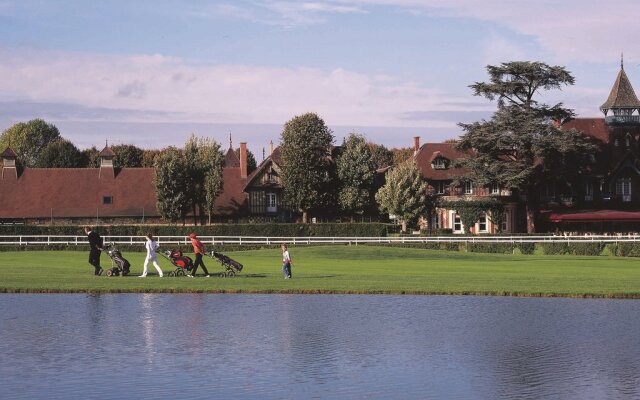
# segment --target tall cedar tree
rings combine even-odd
[[[57,128],[41,119],[35,119],[27,122],[19,122],[4,131],[0,136],[0,146],[3,152],[9,146],[17,153],[19,165],[26,167],[32,167],[36,166],[40,152],[50,143],[62,138]]]
[[[564,67],[552,66],[539,62],[509,62],[496,66],[487,66],[490,82],[478,82],[470,86],[476,96],[483,96],[490,100],[497,100],[497,110],[490,119],[468,124],[459,124],[465,132],[456,147],[470,154],[469,158],[460,161],[458,165],[469,169],[469,173],[461,178],[482,186],[493,184],[524,194],[526,199],[527,232],[535,233],[535,221],[539,210],[538,185],[549,177],[569,179],[579,173],[584,163],[576,162],[595,151],[595,146],[582,134],[574,130],[568,131],[560,128],[561,123],[574,116],[573,110],[563,107],[562,103],[551,106],[539,102],[533,98],[538,93],[574,84],[574,78]]]
[[[162,218],[175,222],[184,218],[189,209],[188,194],[186,185],[187,179],[187,170],[186,161],[182,151],[174,147],[168,147],[155,158],[155,166],[156,172],[154,182],[156,190],[157,202],[157,208]]]
[[[391,168],[387,173],[385,185],[376,193],[375,197],[381,211],[397,217],[402,222],[402,231],[405,232],[408,224],[412,224],[416,222],[423,213],[426,206],[426,193],[427,185],[422,178],[415,161],[411,160]]]
[[[308,211],[335,203],[333,196],[334,191],[330,190],[333,182],[331,154],[330,153],[334,137],[322,119],[314,113],[308,113],[293,118],[285,124],[281,136],[281,144],[283,157],[282,176],[286,202],[291,206],[293,210],[301,212],[303,223],[308,223]]]
[[[184,152],[187,169],[187,177],[188,201],[193,214],[195,224],[202,223],[205,215],[209,217],[210,222],[214,207],[215,200],[222,188],[222,176],[223,158],[220,150],[220,146],[216,141],[206,138],[199,138],[192,134],[185,145]]]
[[[372,197],[372,191],[375,175],[375,167],[373,163],[371,151],[364,137],[352,132],[343,144],[342,152],[337,160],[337,170],[339,185],[338,203],[341,210],[352,217],[353,223],[353,215],[361,215],[370,208]]]

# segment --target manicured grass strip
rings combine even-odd
[[[631,258],[503,255],[453,252],[370,246],[317,246],[289,248],[294,262],[292,280],[283,280],[280,267],[281,254],[279,250],[255,250],[227,254],[245,265],[245,269],[235,278],[158,278],[152,267],[147,278],[137,278],[142,269],[144,253],[124,253],[132,265],[132,274],[126,277],[96,277],[87,262],[88,254],[81,252],[62,251],[24,252],[7,252],[0,255],[0,292],[81,292],[102,293],[147,292],[193,293],[197,292],[220,293],[331,293],[372,294],[450,294],[619,298],[640,298],[640,260]],[[211,273],[222,272],[222,267],[212,258],[204,258]],[[175,269],[167,260],[159,258],[159,262],[165,273]],[[101,261],[105,269],[111,262],[104,253]]]

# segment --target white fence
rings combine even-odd
[[[598,242],[607,243],[632,242],[640,242],[640,234],[629,234],[625,235],[584,235],[562,236],[543,235],[521,236],[440,236],[434,237],[428,236],[376,237],[263,237],[241,236],[198,236],[203,243],[215,245],[231,244],[236,245],[277,245],[281,243],[310,245],[317,244],[409,244],[432,243],[541,243],[551,242],[572,243]],[[0,235],[0,245],[17,245],[21,246],[36,245],[88,245],[87,236],[51,235]],[[141,236],[103,236],[105,242],[112,242],[116,244],[143,245],[146,240]],[[182,245],[190,245],[190,240],[184,236],[159,236],[155,238],[159,245],[169,244]]]

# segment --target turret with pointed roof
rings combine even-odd
[[[633,115],[634,111],[640,111],[640,101],[637,97],[633,88],[624,70],[623,62],[621,59],[621,68],[608,98],[600,108],[605,115],[607,123],[617,123],[640,122],[640,116]],[[614,116],[606,116],[611,110]]]

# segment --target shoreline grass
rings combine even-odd
[[[166,277],[160,278],[153,274],[144,279],[136,277],[141,273],[144,254],[131,252],[123,254],[132,264],[131,274],[126,277],[96,277],[87,262],[88,253],[69,251],[4,252],[0,258],[0,293],[245,293],[268,294],[350,294],[461,295],[640,299],[640,260],[629,258],[570,256],[516,255],[465,253],[417,249],[365,246],[316,246],[312,247],[292,247],[293,279],[283,280],[280,268],[281,255],[278,249],[256,250],[226,253],[246,265],[244,271],[234,278],[217,277],[205,278]],[[204,258],[209,270],[212,274],[222,272],[222,267],[212,258]],[[175,268],[166,259],[158,258],[162,269],[167,273]],[[103,253],[102,263],[105,268],[111,264],[109,258]]]

